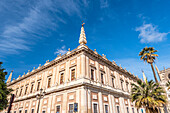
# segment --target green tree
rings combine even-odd
[[[157,59],[155,58],[159,56],[156,54],[154,54],[158,51],[156,50],[152,47],[146,47],[144,48],[143,49],[139,54],[140,57],[141,55],[140,59],[144,61],[145,61],[150,64],[154,75],[155,80],[158,84],[158,79],[157,79],[155,71],[153,66],[154,60]]]
[[[138,79],[137,84],[132,84],[131,94],[131,98],[132,102],[135,102],[135,106],[138,108],[144,107],[146,109],[146,113],[158,113],[159,106],[160,107],[161,107],[166,103],[166,99],[165,92],[162,87],[159,86],[159,84],[154,82],[153,80],[149,81],[146,80],[146,82],[141,82],[143,81],[139,80]]]
[[[7,108],[8,103],[7,96],[11,94],[9,93],[13,90],[12,89],[8,89],[6,84],[5,81],[5,77],[7,74],[8,73],[3,71],[6,69],[2,68],[2,62],[0,62],[0,111],[6,108]]]
[[[169,91],[170,87],[170,82],[169,80],[166,84],[166,85],[168,88]]]

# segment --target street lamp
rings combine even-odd
[[[44,90],[44,93],[42,87],[40,90],[40,93],[36,95],[37,100],[39,101],[38,104],[37,113],[39,112],[39,109],[40,101],[44,96],[46,92]]]

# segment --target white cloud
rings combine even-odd
[[[75,2],[71,0],[64,0],[66,1],[60,0],[55,1],[51,0],[42,0],[40,1],[36,1],[36,3],[31,6],[26,12],[22,12],[23,7],[22,3],[17,3],[17,8],[19,9],[14,11],[19,15],[25,15],[21,17],[20,16],[20,21],[18,21],[12,24],[6,24],[4,28],[2,28],[3,30],[0,34],[1,41],[0,42],[0,54],[15,54],[20,52],[20,50],[24,50],[28,51],[32,49],[30,45],[35,44],[37,40],[41,39],[43,37],[49,37],[49,33],[45,31],[48,31],[53,30],[53,31],[57,30],[58,24],[61,23],[66,24],[66,22],[62,17],[63,12],[69,16],[76,15],[80,17],[81,16],[79,2]],[[8,7],[7,2],[3,4],[7,4],[3,6]],[[10,8],[5,8],[8,9],[13,10],[13,8],[9,7]],[[63,41],[62,39],[61,42]]]
[[[56,54],[62,54],[62,55],[66,53],[67,53],[67,51],[65,45],[63,46],[59,49],[58,48],[56,52],[53,53]]]
[[[158,28],[156,27],[158,26],[154,26],[154,25],[150,23],[151,24],[145,24],[145,22],[142,26],[135,28],[137,29],[135,30],[140,32],[138,37],[140,38],[140,42],[143,43],[150,43],[161,42],[165,40],[169,32],[167,33],[163,33],[159,32]]]

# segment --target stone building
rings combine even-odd
[[[170,89],[168,89],[168,87],[166,85],[169,80],[170,82],[170,68],[166,68],[168,69],[165,69],[159,72],[158,68],[157,71],[160,76],[160,85],[164,87],[166,91],[168,102],[166,106],[167,108],[167,112],[170,113]]]
[[[131,87],[131,83],[136,83],[137,79],[139,79],[132,74],[116,64],[114,61],[112,62],[107,59],[105,55],[99,55],[96,50],[93,51],[86,46],[87,41],[85,34],[84,27],[82,24],[81,31],[79,41],[79,46],[75,49],[71,51],[69,49],[66,54],[62,55],[58,55],[55,59],[51,61],[47,61],[44,65],[38,67],[38,68],[28,72],[28,73],[18,77],[16,80],[11,81],[12,73],[11,73],[7,82],[7,86],[14,89],[13,94],[15,94],[14,101],[12,105],[11,113],[69,113],[73,113],[74,103],[78,103],[78,113],[145,113],[143,107],[137,110],[134,105],[129,99]],[[40,89],[43,89],[44,94],[42,99],[36,99],[37,95],[40,93]]]

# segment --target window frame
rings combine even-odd
[[[99,105],[98,102],[92,102],[92,109],[93,113],[95,113],[94,110],[94,104],[97,104],[97,113],[98,113],[99,110],[98,105]]]
[[[65,73],[63,72],[61,72],[60,75],[59,82],[60,84],[63,84],[64,82],[64,77]],[[61,76],[63,73],[63,79],[62,83],[61,82]]]

